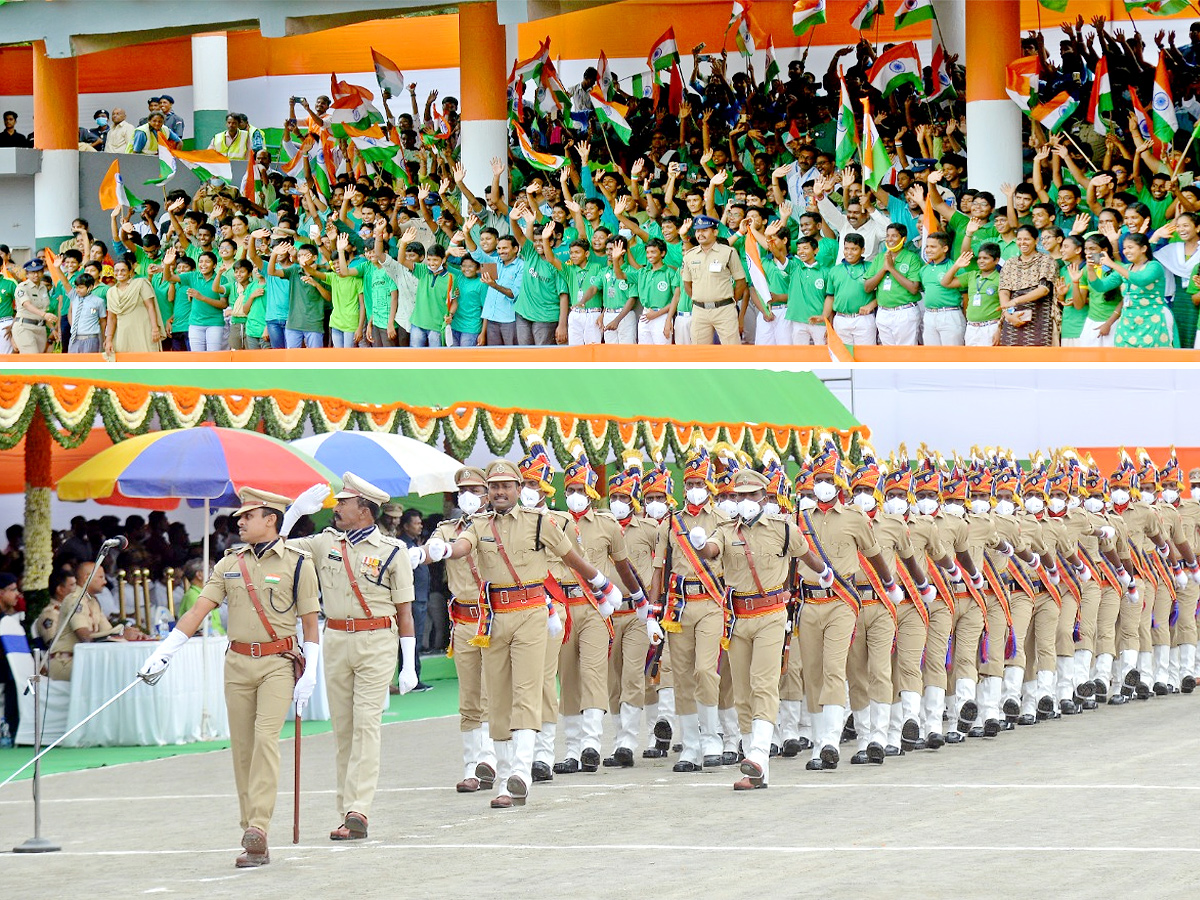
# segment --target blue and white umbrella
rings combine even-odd
[[[291,441],[292,446],[314,458],[336,474],[348,471],[363,478],[397,498],[413,493],[422,495],[455,490],[454,473],[463,465],[458,460],[420,441],[398,434],[338,431]]]

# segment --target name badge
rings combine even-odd
[[[715,259],[709,263],[709,271],[712,273],[718,273],[722,271],[724,267],[724,265],[720,259]]]
[[[327,556],[329,560],[341,562],[343,558],[339,552],[334,551],[330,551]]]
[[[235,579],[240,578],[240,572],[234,571],[223,573],[223,577],[227,579]]]

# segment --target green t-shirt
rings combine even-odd
[[[172,285],[172,309],[170,317],[171,325],[171,333],[187,333],[190,321],[191,302],[184,285],[181,283]],[[179,273],[181,278],[183,273]]]
[[[943,287],[940,282],[942,277],[947,273],[954,264],[952,258],[948,257],[940,263],[928,263],[922,268],[919,279],[922,285],[922,293],[926,309],[936,309],[961,308],[961,290]]]
[[[178,274],[180,283],[176,286],[176,294],[186,293],[188,289],[194,289],[202,296],[214,300],[225,300],[225,295],[218,295],[213,288],[214,282],[219,284],[220,280],[215,274],[207,279],[198,271]],[[190,306],[188,326],[207,327],[223,326],[225,323],[224,308],[218,308],[202,300],[196,299]],[[178,321],[172,327],[177,327]]]
[[[244,286],[235,283],[232,290],[227,296],[230,300],[229,308],[234,310],[240,303],[248,314],[240,316],[231,316],[231,323],[245,324],[249,317],[249,312],[254,306],[259,305],[265,306],[265,285],[252,277]],[[261,288],[263,292],[247,303],[246,298]]]
[[[15,315],[15,292],[18,285],[16,282],[6,277],[0,277],[0,319],[7,318],[13,318]]]
[[[966,227],[970,224],[971,218],[962,212],[957,210],[951,214],[948,227],[953,236],[951,249],[948,255],[950,259],[956,259],[961,254],[963,241],[966,236]],[[971,236],[971,250],[977,254],[979,247],[985,242],[999,242],[998,232],[993,222],[989,221],[974,232]]]
[[[592,278],[604,272],[604,263],[590,259],[583,267],[573,265],[565,263],[561,274],[568,294],[569,305],[573,308],[581,304],[585,293],[592,284]],[[583,308],[588,309],[601,309],[601,297],[598,292],[586,304]]]
[[[397,290],[397,286],[383,268],[362,257],[350,265],[352,269],[357,268],[362,277],[364,299],[370,322],[375,327],[386,329],[392,324],[391,315],[391,293]]]
[[[1087,319],[1098,322],[1106,322],[1122,303],[1122,277],[1114,270],[1106,270],[1097,275],[1097,266],[1089,264],[1085,266],[1080,281],[1080,288],[1088,287]]]
[[[413,271],[417,284],[414,308],[411,319],[411,325],[440,334],[445,329],[445,320],[449,307],[450,298],[456,296],[458,278],[445,266],[436,274],[432,273],[424,262],[417,264]]]
[[[323,332],[325,325],[325,312],[326,302],[317,288],[303,282],[304,270],[299,264],[293,264],[282,270],[289,283],[289,306],[286,327],[291,330],[307,332]]]
[[[1000,308],[999,287],[1000,273],[999,268],[985,274],[976,269],[962,273],[959,279],[967,295],[966,318],[968,322],[990,322],[999,320],[1001,315]]]
[[[875,289],[875,296],[881,308],[894,308],[917,302],[920,298],[918,294],[910,292],[900,284],[889,272],[883,278]],[[908,279],[919,282],[923,266],[919,257],[911,250],[903,249],[894,256],[894,269]],[[884,269],[886,252],[880,252],[871,263],[867,277],[873,277]]]
[[[826,280],[826,296],[833,296],[833,309],[835,313],[850,314],[857,314],[872,301],[872,296],[864,289],[864,282],[868,276],[869,265],[864,261],[852,265],[843,260],[829,270]]]
[[[662,263],[657,269],[645,267],[637,271],[637,295],[644,309],[658,310],[668,306],[674,298],[681,282],[678,271]]]
[[[785,317],[788,321],[807,324],[811,318],[823,316],[829,270],[816,263],[809,265],[794,256],[788,258],[785,267],[781,269],[774,260],[765,263],[764,268],[772,293],[785,293],[788,297]]]
[[[526,267],[513,310],[527,321],[541,323],[560,322],[560,295],[569,292],[559,269],[540,256],[531,241],[524,241],[518,254]]]
[[[267,302],[266,294],[267,284],[254,279],[251,283],[261,285],[265,292],[253,301],[246,316],[245,329],[247,335],[256,338],[264,338],[266,332]]]
[[[598,289],[602,302],[603,309],[611,311],[618,311],[623,309],[629,298],[636,296],[636,285],[629,278],[629,271],[625,266],[621,267],[626,278],[618,278],[611,266],[604,266],[591,280],[591,284]]]
[[[479,334],[482,329],[482,311],[488,288],[478,275],[472,279],[460,276],[455,280],[458,291],[458,305],[451,323],[452,330],[467,334]]]
[[[332,311],[329,326],[340,331],[353,333],[358,330],[359,316],[359,297],[363,292],[363,277],[355,270],[349,270],[352,274],[343,277],[331,271],[328,282],[331,293]]]
[[[1160,200],[1154,199],[1147,185],[1138,193],[1138,200],[1149,207],[1151,214],[1151,229],[1158,229],[1167,223],[1166,212],[1176,198],[1169,192]]]
[[[1067,264],[1060,262],[1058,269],[1059,276],[1063,279],[1067,287],[1067,292],[1064,305],[1062,306],[1060,336],[1065,339],[1075,339],[1080,337],[1084,324],[1088,317],[1086,303],[1083,308],[1076,308],[1072,301],[1071,281]],[[1079,286],[1082,290],[1082,275]]]

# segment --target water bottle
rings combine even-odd
[[[7,749],[14,747],[14,741],[8,724],[6,720],[0,718],[0,749]]]
[[[167,609],[160,607],[155,615],[154,634],[160,640],[165,639],[170,632],[171,628]]]

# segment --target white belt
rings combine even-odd
[[[969,327],[984,327],[999,324],[1000,319],[994,320],[977,322],[969,321],[965,323]]]

